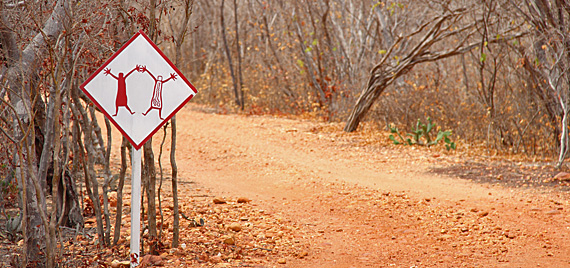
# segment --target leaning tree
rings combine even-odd
[[[520,24],[508,24],[498,28],[499,32],[484,32],[485,36],[481,38],[480,28],[489,28],[490,24],[496,24],[500,21],[491,17],[499,14],[486,12],[481,6],[486,2],[476,3],[459,1],[455,2],[426,0],[428,1],[409,1],[387,6],[380,1],[375,7],[376,13],[376,19],[381,27],[383,45],[387,48],[380,51],[383,56],[379,63],[372,68],[367,82],[353,107],[344,127],[344,131],[351,132],[355,130],[385,89],[398,79],[412,70],[418,64],[437,61],[465,53],[479,47],[493,43],[502,42],[523,36],[526,32],[519,32]]]

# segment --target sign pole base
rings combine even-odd
[[[136,150],[133,148],[131,157],[132,161],[132,165],[131,167],[132,171],[131,192],[131,228],[130,251],[130,267],[132,268],[136,267],[140,265],[140,222],[141,200],[141,149]]]

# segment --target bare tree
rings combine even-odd
[[[43,26],[28,44],[21,49],[17,42],[17,38],[10,22],[5,19],[9,17],[10,8],[18,6],[5,6],[4,1],[0,1],[0,12],[2,16],[2,22],[0,40],[4,51],[4,55],[8,60],[4,66],[0,79],[3,85],[2,91],[8,95],[14,113],[13,132],[11,139],[18,144],[17,158],[15,158],[15,165],[20,167],[16,173],[23,188],[24,243],[26,248],[23,260],[23,266],[27,265],[28,261],[45,263],[40,252],[42,248],[55,248],[55,238],[53,232],[49,232],[49,222],[46,207],[46,197],[42,189],[38,171],[38,163],[48,161],[46,153],[43,160],[35,154],[34,117],[34,109],[39,97],[33,82],[34,74],[41,60],[40,56],[46,53],[48,47],[56,45],[61,36],[64,29],[64,25],[68,25],[70,6],[69,1],[56,1],[55,8],[45,22],[40,22]],[[46,250],[47,267],[54,267],[55,250]]]
[[[243,94],[241,86],[241,81],[237,78],[235,73],[234,66],[230,50],[227,39],[226,27],[224,13],[225,0],[222,0],[220,7],[220,17],[221,31],[225,52],[227,58],[231,76],[233,84],[234,92],[235,102],[238,107],[243,110],[244,106]],[[239,40],[236,40],[237,45],[239,48]],[[236,30],[236,39],[239,37]],[[238,71],[242,69],[238,68]],[[239,50],[237,52],[239,55]]]
[[[430,18],[408,31],[403,31],[398,27],[406,27],[403,25],[382,23],[386,25],[396,25],[389,29],[389,36],[394,41],[388,49],[382,52],[384,58],[370,71],[370,77],[347,120],[344,130],[348,132],[355,131],[361,121],[384,90],[397,79],[411,70],[417,65],[421,63],[437,61],[464,53],[479,46],[480,41],[470,41],[481,19],[465,21],[464,16],[476,10],[477,6],[464,7],[453,9],[446,5],[440,8],[441,13]],[[516,27],[512,29],[506,29],[486,42],[493,43],[520,37],[525,33],[511,33]],[[443,41],[455,44],[451,47],[437,48]],[[390,15],[379,12],[379,20],[388,19]],[[384,9],[391,13],[391,9]]]
[[[548,90],[540,95],[551,103],[556,103],[560,106],[551,108],[554,114],[560,118],[559,153],[556,167],[560,168],[566,158],[569,148],[568,129],[570,105],[570,42],[569,38],[570,34],[568,18],[570,14],[570,6],[565,1],[535,0],[525,0],[524,5],[510,1],[512,5],[518,12],[534,29],[532,36],[532,45],[530,49],[521,52],[525,60],[524,66],[535,79],[536,85]]]
[[[178,172],[178,168],[176,162],[176,133],[177,129],[176,120],[176,116],[173,116],[171,120],[171,144],[170,159],[172,174],[172,178],[173,208],[173,230],[172,247],[177,249],[179,241],[179,219],[180,221],[178,202],[178,180],[177,176]],[[175,63],[178,67],[182,61],[182,47],[187,37],[190,18],[193,12],[194,0],[184,0],[180,3],[182,6],[182,16],[181,23],[177,23],[178,27],[174,26],[173,20],[169,20],[169,27],[172,34],[172,40],[175,45]]]
[[[85,188],[89,196],[96,219],[99,245],[111,246],[111,212],[107,193],[112,190],[111,183],[114,177],[110,168],[111,140],[109,122],[105,121],[107,130],[105,139],[97,118],[97,109],[90,104],[90,100],[78,90],[78,85],[89,75],[130,36],[135,26],[147,29],[153,24],[153,35],[158,38],[162,9],[149,20],[145,6],[126,1],[82,1],[79,6],[76,1],[50,0],[31,5],[25,1],[0,1],[0,98],[0,131],[4,140],[9,140],[14,149],[9,158],[14,160],[11,166],[21,190],[21,213],[25,250],[21,262],[22,266],[33,265],[52,267],[56,265],[57,243],[61,225],[81,228],[83,224],[80,190],[76,189],[75,179],[85,178]],[[126,143],[122,148],[122,164],[119,176],[117,224],[121,224],[122,191],[126,169]],[[154,163],[152,151],[144,161],[150,165],[147,174],[151,174]],[[120,234],[120,225],[115,225],[114,244],[118,241]],[[149,189],[149,202],[154,200],[153,189]],[[50,193],[53,206],[46,206]],[[21,21],[21,16],[30,18],[29,23]],[[103,184],[98,178],[101,173],[104,179]]]

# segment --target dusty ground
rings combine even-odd
[[[285,257],[287,267],[495,267],[570,267],[570,246],[566,242],[570,233],[570,221],[568,197],[564,187],[537,179],[541,177],[551,178],[557,173],[535,171],[531,164],[525,174],[525,163],[511,163],[526,184],[511,183],[512,170],[500,164],[468,159],[460,152],[449,154],[417,148],[384,145],[362,135],[342,133],[340,126],[303,121],[257,116],[221,115],[200,111],[189,106],[178,115],[179,133],[178,163],[181,177],[196,184],[185,184],[187,190],[208,189],[213,196],[248,197],[257,207],[286,222],[297,242],[286,246],[302,248],[308,255],[302,258],[291,255],[268,256],[270,266]],[[265,230],[256,230],[254,225],[249,231],[263,238]],[[482,163],[484,172],[475,163]],[[480,180],[474,182],[459,177]]]
[[[189,105],[178,113],[178,134],[177,157],[182,198],[180,208],[190,219],[204,219],[205,226],[195,228],[192,220],[181,219],[181,248],[171,250],[167,245],[171,238],[171,210],[168,160],[169,150],[166,145],[162,158],[165,179],[162,191],[165,220],[163,238],[165,249],[158,263],[168,267],[570,267],[570,208],[567,182],[551,179],[558,173],[545,164],[501,161],[476,156],[464,147],[449,153],[437,148],[430,149],[389,145],[383,132],[374,136],[363,133],[348,134],[341,131],[341,126],[307,121],[260,116],[220,115],[194,105]],[[81,265],[72,257],[83,256],[81,264],[87,266],[105,266],[113,260],[124,260],[128,251],[129,215],[123,218],[123,240],[113,249],[85,250],[95,242],[94,236],[80,235],[66,244],[65,265]],[[156,159],[162,135],[161,131],[154,139]],[[112,157],[115,163],[119,163],[118,148]],[[227,201],[216,205],[213,199]],[[86,227],[94,227],[92,219]],[[128,206],[123,211],[128,214],[130,210]]]

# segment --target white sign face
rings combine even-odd
[[[81,86],[82,90],[105,115],[127,138],[137,150],[179,110],[197,93],[195,88],[149,38],[140,30],[86,81]]]

